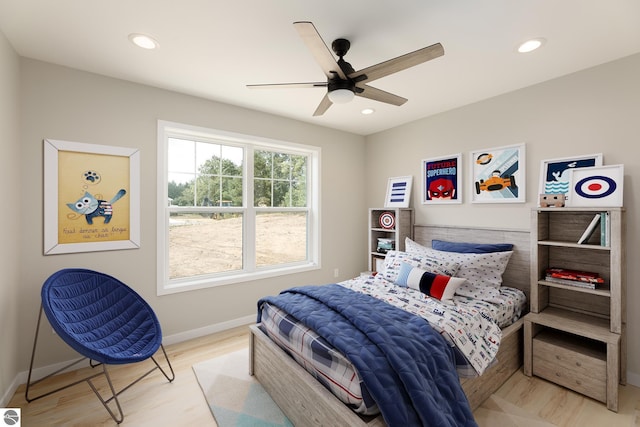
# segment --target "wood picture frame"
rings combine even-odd
[[[140,248],[140,153],[138,149],[45,139],[44,144],[44,255]]]

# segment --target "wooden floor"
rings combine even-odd
[[[480,427],[533,427],[556,426],[597,427],[640,426],[640,388],[628,385],[620,387],[619,412],[615,413],[607,410],[605,405],[539,379],[526,377],[519,371],[480,407],[473,413]],[[191,367],[194,364],[247,346],[249,338],[248,328],[242,327],[166,347],[176,374],[174,383],[168,383],[160,373],[154,373],[119,396],[125,415],[123,426],[152,426],[156,427],[173,426],[216,426]],[[67,390],[27,404],[24,399],[24,386],[20,386],[7,407],[22,407],[22,425],[26,427],[33,426],[90,426],[115,425],[86,383],[82,383]],[[139,364],[114,368],[112,376],[117,388],[148,368],[147,362]],[[37,392],[45,387],[52,387],[80,376],[82,372],[77,371],[57,377],[33,390]]]

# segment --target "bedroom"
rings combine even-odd
[[[19,56],[15,48],[3,36],[0,65],[0,130],[2,134],[0,168],[4,182],[16,182],[20,185],[6,187],[2,198],[10,207],[0,213],[5,228],[0,265],[4,273],[0,297],[0,330],[4,338],[0,366],[0,390],[6,399],[19,373],[26,371],[37,311],[39,286],[51,272],[67,266],[83,265],[116,274],[128,283],[141,283],[139,291],[156,309],[168,338],[176,341],[214,332],[254,319],[257,298],[302,283],[325,283],[335,281],[334,270],[339,269],[339,280],[355,276],[366,269],[366,209],[382,205],[388,177],[412,174],[417,181],[422,158],[461,152],[465,155],[480,148],[527,143],[527,200],[525,204],[475,205],[466,200],[462,205],[426,207],[419,204],[419,185],[415,185],[413,205],[416,209],[416,223],[529,229],[529,209],[535,205],[540,161],[544,159],[603,152],[606,164],[625,163],[625,205],[627,212],[627,252],[635,255],[640,249],[638,229],[640,213],[635,205],[635,181],[640,175],[637,140],[640,94],[636,76],[640,74],[640,53],[554,79],[385,130],[365,135],[347,132],[103,76]],[[163,119],[322,146],[322,162],[335,173],[322,175],[322,268],[308,273],[158,297],[156,293],[155,206],[156,120]],[[141,147],[142,153],[142,247],[138,250],[47,256],[42,255],[42,141],[45,137],[99,144]],[[640,275],[640,266],[628,259],[628,380],[640,386],[640,313],[631,308],[640,297],[633,281]],[[65,360],[69,353],[50,336],[51,347],[48,363]],[[343,182],[353,183],[353,192],[333,191]]]

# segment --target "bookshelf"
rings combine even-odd
[[[378,238],[388,239],[392,242],[395,250],[403,251],[406,237],[413,238],[414,213],[412,208],[369,208],[368,225],[369,270],[373,272],[377,271],[376,263],[383,262],[386,252],[378,252]],[[390,214],[393,215],[393,226],[386,225],[384,228],[381,224],[381,216]]]
[[[624,212],[623,208],[535,208],[531,214],[531,286],[530,313],[525,316],[524,373],[541,377],[605,403],[610,410],[618,411],[618,384],[626,383],[626,318],[625,295]],[[545,280],[550,267],[592,272],[596,273],[605,281],[592,289]]]

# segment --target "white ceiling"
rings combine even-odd
[[[235,0],[0,0],[0,28],[19,55],[100,74],[141,83],[365,135],[640,52],[640,0],[341,0]],[[440,41],[445,48],[444,56],[370,83],[375,87],[410,99],[405,105],[397,107],[357,97],[350,104],[334,105],[321,117],[311,117],[326,88],[249,90],[246,84],[323,81],[325,76],[291,24],[295,21],[312,21],[328,46],[339,36],[351,40],[351,49],[345,58],[358,70]],[[160,42],[160,48],[152,52],[132,46],[127,35],[136,32],[151,34]],[[543,48],[529,54],[515,54],[516,44],[532,37],[544,37],[547,41]],[[373,107],[377,113],[366,117],[359,112],[366,107]]]

